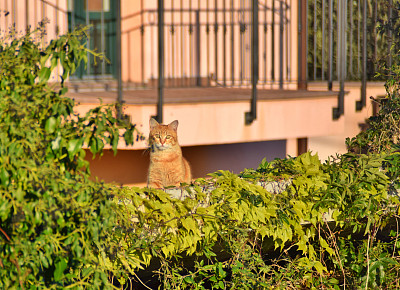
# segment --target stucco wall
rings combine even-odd
[[[318,152],[320,159],[324,160],[332,155],[346,153],[345,139],[348,137],[353,137],[360,132],[360,124],[365,122],[366,119],[372,115],[372,101],[369,97],[385,96],[384,82],[367,82],[367,104],[365,108],[358,112],[355,109],[356,101],[360,99],[361,83],[359,82],[346,82],[345,87],[347,93],[345,97],[345,114],[340,118],[344,123],[343,130],[337,133],[327,133],[320,136],[311,136],[308,141],[309,149],[314,152]],[[321,90],[326,88],[326,83],[317,82],[319,83],[309,83],[309,90]],[[334,82],[333,90],[338,90],[338,84]]]

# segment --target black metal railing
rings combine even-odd
[[[383,1],[361,0],[354,1],[336,0],[308,0],[308,28],[310,32],[308,36],[308,43],[309,47],[307,56],[308,68],[307,76],[309,81],[326,81],[328,88],[332,90],[332,82],[336,80],[340,82],[340,94],[337,107],[334,113],[336,118],[344,113],[344,80],[361,81],[361,98],[356,104],[356,109],[361,110],[366,104],[366,81],[380,80],[375,77],[383,65],[389,68],[392,64],[392,55],[391,50],[393,39],[391,24],[395,16],[394,12],[393,0]],[[387,25],[386,33],[379,33],[379,27]]]
[[[212,0],[195,1],[163,1],[164,25],[163,29],[164,45],[164,67],[165,87],[200,86],[247,87],[252,86],[252,10],[252,1]],[[278,88],[283,88],[290,84],[295,84],[297,80],[292,75],[292,63],[291,59],[293,35],[291,29],[289,15],[290,11],[289,0],[284,1],[257,1],[258,19],[258,54],[259,74],[258,85],[263,87]],[[158,55],[157,48],[158,36],[157,9],[149,9],[143,8],[139,13],[123,18],[123,22],[134,18],[141,24],[122,32],[128,37],[135,35],[140,31],[143,46],[141,56],[135,56],[141,59],[141,76],[131,76],[130,81],[135,82],[142,86],[153,87],[157,85],[158,71]]]
[[[379,33],[378,27],[388,23],[393,16],[393,0],[382,1],[362,0],[353,1],[333,0],[308,0],[309,4],[308,11],[309,32],[308,71],[308,76],[309,80],[320,80],[337,79],[339,74],[339,64],[340,55],[339,39],[341,32],[345,41],[344,53],[345,61],[345,76],[346,80],[361,80],[363,71],[363,48],[366,53],[367,75],[367,80],[376,80],[375,75],[379,70],[379,62],[384,61],[390,64],[391,60],[390,48],[392,44],[392,37],[389,29],[387,33]],[[343,16],[343,23],[338,22],[342,14]],[[364,38],[364,26],[367,32]],[[366,45],[362,44],[364,40]]]

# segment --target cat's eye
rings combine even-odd
[[[168,135],[164,138],[169,139],[172,137],[169,135]]]

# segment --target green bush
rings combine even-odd
[[[139,267],[150,267],[148,271],[158,263],[153,277],[142,274],[141,279],[150,282],[158,277],[161,286],[166,289],[268,289],[274,287],[281,288],[325,288],[394,287],[391,283],[400,281],[398,276],[400,254],[399,233],[396,227],[399,200],[397,195],[388,195],[391,183],[398,179],[398,174],[390,174],[391,170],[400,166],[400,154],[384,154],[357,155],[350,153],[321,164],[317,155],[307,153],[298,157],[270,162],[262,162],[257,170],[248,169],[238,175],[223,171],[212,174],[212,179],[199,180],[189,189],[189,195],[183,200],[171,198],[169,194],[159,190],[131,188],[121,188],[115,198],[117,209],[122,215],[118,219],[119,231],[117,235],[122,246],[110,261],[117,267],[125,263],[136,266],[131,268],[131,274],[134,278]],[[260,185],[264,182],[281,182],[290,180],[279,194],[272,194]],[[129,255],[131,262],[124,260]]]
[[[83,147],[87,147],[95,154],[101,153],[102,148],[108,143],[116,152],[118,142],[122,133],[127,144],[132,144],[136,130],[134,125],[116,120],[112,107],[102,106],[91,110],[84,116],[78,116],[74,111],[74,100],[63,96],[68,90],[61,85],[61,90],[47,84],[51,74],[59,64],[63,70],[62,75],[63,81],[73,72],[78,64],[87,62],[87,51],[82,43],[85,39],[85,29],[58,37],[44,48],[38,40],[44,31],[44,26],[21,37],[12,32],[0,44],[0,289],[28,288],[32,289],[73,287],[98,289],[110,284],[104,258],[115,243],[106,237],[115,225],[110,198],[110,186],[89,180],[90,172]]]

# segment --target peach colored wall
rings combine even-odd
[[[142,48],[141,33],[140,27],[144,16],[139,13],[142,9],[141,4],[148,1],[125,1],[121,0],[121,40],[122,76],[125,81],[132,80],[140,80],[142,75],[142,61],[141,56],[143,52]]]
[[[341,154],[346,152],[345,139],[348,137],[353,137],[360,132],[360,124],[365,122],[365,121],[372,113],[372,103],[369,97],[371,96],[375,97],[385,95],[384,82],[367,82],[367,104],[365,108],[359,112],[356,112],[355,107],[355,102],[360,99],[361,86],[361,82],[345,82],[345,89],[348,93],[345,97],[345,115],[340,118],[344,123],[343,130],[337,133],[328,133],[309,138],[309,149],[314,152],[318,152],[319,156],[322,160],[327,159],[328,157],[337,153]],[[321,90],[326,89],[326,83],[316,82],[310,82],[308,86],[310,90]],[[338,90],[339,86],[338,83],[334,83],[333,90]]]
[[[258,118],[248,127],[244,122],[244,115],[249,109],[249,102],[230,102],[183,104],[165,104],[164,109],[164,119],[166,124],[176,119],[179,120],[180,143],[184,146],[252,142],[298,138],[334,134],[338,134],[344,130],[344,124],[343,119],[333,121],[331,112],[337,101],[336,97],[325,97],[315,98],[307,99],[259,101],[257,106],[258,110]],[[138,125],[139,130],[148,134],[149,128],[148,122],[151,116],[155,115],[157,108],[153,105],[126,105],[124,112],[131,116],[131,121]],[[84,113],[94,105],[84,104],[77,108],[78,113]],[[141,149],[146,148],[146,141],[136,143],[133,149]],[[121,149],[130,149],[120,144]]]

